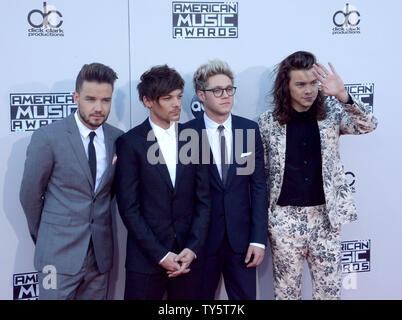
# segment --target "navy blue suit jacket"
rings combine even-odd
[[[226,230],[231,249],[238,254],[246,252],[251,242],[266,244],[267,240],[267,182],[264,169],[264,162],[263,147],[258,126],[256,122],[238,116],[232,115],[233,151],[233,162],[229,168],[225,187],[218,173],[217,167],[213,162],[212,150],[210,150],[203,117],[189,121],[183,126],[196,129],[200,135],[208,145],[210,156],[209,174],[211,203],[211,213],[210,224],[205,249],[208,256],[212,255],[220,248]],[[247,174],[239,174],[247,165],[244,160],[251,161],[255,160],[255,169]],[[247,132],[253,136],[255,143],[247,143]],[[252,152],[248,157],[240,157],[245,155]]]

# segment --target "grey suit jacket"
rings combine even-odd
[[[347,134],[364,134],[373,131],[377,126],[378,121],[366,106],[357,99],[351,95],[354,103],[350,105],[341,103],[335,99],[326,101],[327,117],[324,121],[318,121],[321,147],[323,184],[327,210],[331,224],[335,229],[346,223],[357,219],[357,214],[356,209],[340,158],[339,151],[338,142],[340,135]],[[281,125],[275,120],[271,111],[266,111],[261,115],[258,120],[264,148],[265,168],[268,179],[269,207],[269,214],[275,210],[276,204],[279,197],[282,186],[285,167],[286,145],[286,125]]]
[[[57,273],[73,275],[78,273],[83,264],[91,237],[99,270],[103,273],[111,269],[113,256],[113,247],[111,219],[111,195],[115,166],[112,162],[115,151],[114,141],[124,132],[107,124],[103,125],[108,164],[96,193],[87,158],[77,125],[73,114],[66,118],[41,128],[33,133],[27,152],[23,177],[20,192],[20,200],[27,219],[30,233],[32,238],[36,244],[34,262],[35,268],[40,271],[47,265],[52,265],[56,267]]]

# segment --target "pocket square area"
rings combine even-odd
[[[114,155],[113,159],[112,160],[112,165],[115,165],[117,162],[117,155]]]
[[[246,153],[242,153],[240,157],[242,157],[240,158],[246,157],[252,154],[252,152],[248,152]]]

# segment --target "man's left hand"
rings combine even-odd
[[[317,63],[313,65],[313,73],[316,78],[321,82],[321,90],[325,95],[334,96],[341,102],[346,103],[348,100],[348,93],[345,88],[344,84],[342,80],[331,63],[328,63],[332,72],[332,75],[321,63]]]
[[[195,254],[191,249],[185,248],[175,257],[175,262],[177,262],[181,265],[180,270],[173,272],[168,272],[168,277],[171,278],[176,277],[182,274],[184,274],[190,272],[189,265],[190,267],[191,262],[195,259],[196,255]]]
[[[264,258],[265,252],[265,250],[259,247],[252,245],[250,245],[248,249],[245,261],[246,265],[247,263],[247,268],[256,267],[259,265],[260,265]],[[253,256],[253,258],[251,262],[250,261]]]

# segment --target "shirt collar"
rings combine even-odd
[[[224,126],[226,130],[231,131],[232,129],[232,116],[230,115],[224,123],[220,124],[217,123],[211,119],[207,116],[206,112],[204,112],[204,119],[205,125],[207,130],[217,130],[217,128],[221,125],[223,125]]]
[[[176,122],[171,121],[170,126],[168,129],[165,129],[152,122],[151,118],[149,116],[149,121],[152,128],[153,129],[156,136],[161,135],[169,135],[171,138],[175,139],[176,137],[176,125],[175,127]]]
[[[97,138],[103,141],[104,139],[103,125],[99,126],[97,129],[93,130],[90,129],[84,125],[78,117],[78,110],[77,110],[74,115],[80,134],[83,139],[87,139],[90,133],[90,132],[94,131],[96,134]]]
[[[315,113],[313,109],[314,107],[312,106],[306,111],[299,112],[292,108],[292,112],[291,116],[293,120],[301,121],[305,121],[309,120],[314,119],[314,117]]]

